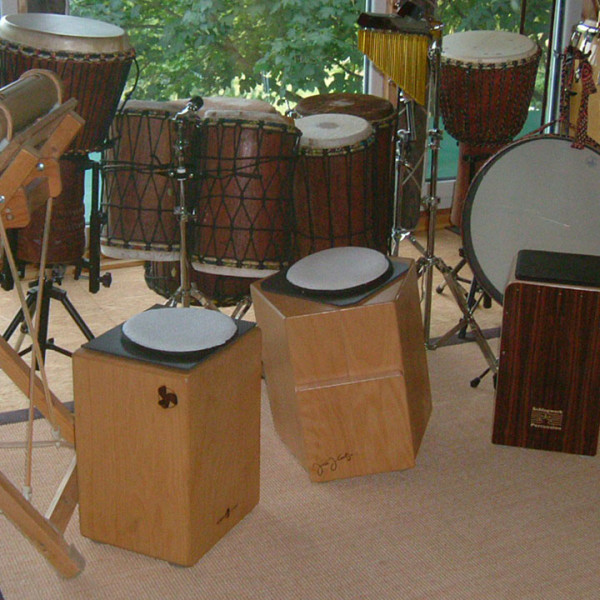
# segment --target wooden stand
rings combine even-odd
[[[516,280],[513,273],[505,292],[499,369],[492,441],[500,444],[588,455],[596,455],[600,417],[600,288]]]
[[[186,566],[192,565],[245,516],[259,501],[259,457],[261,364],[260,331],[255,327],[190,368],[180,369],[83,348],[73,355],[81,529],[82,534],[96,540]],[[102,335],[93,342],[102,342]]]
[[[59,159],[84,123],[73,111],[76,101],[67,101],[47,114],[25,119],[27,126],[12,137],[12,118],[20,107],[10,102],[12,90],[17,90],[17,97],[23,89],[34,97],[45,89],[43,71],[2,88],[2,99],[9,124],[10,139],[0,154],[0,232],[6,256],[11,268],[23,310],[27,313],[28,328],[32,338],[34,355],[43,378],[38,377],[35,372],[4,339],[0,337],[0,366],[23,393],[29,396],[30,401],[51,423],[62,439],[69,443],[74,443],[74,422],[71,413],[49,389],[44,373],[43,361],[37,340],[37,334],[30,318],[6,233],[6,229],[23,227],[28,224],[33,210],[61,192],[62,186],[58,164]],[[84,561],[77,551],[66,543],[63,534],[77,504],[76,468],[74,461],[56,495],[47,516],[42,516],[8,479],[0,471],[0,509],[64,577],[73,577],[83,569]]]
[[[313,300],[264,291],[264,281],[252,284],[251,289],[257,321],[263,332],[263,354],[264,370],[275,428],[282,439],[308,472],[312,481],[323,481],[413,467],[431,411],[431,399],[415,267],[412,261],[392,259],[399,262],[411,262],[407,272],[379,289],[358,304],[341,308]]]

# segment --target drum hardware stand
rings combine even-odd
[[[185,108],[174,115],[173,119],[176,130],[175,154],[176,162],[175,169],[169,172],[170,176],[177,179],[179,195],[179,205],[175,207],[174,212],[179,221],[180,237],[180,285],[171,298],[167,301],[167,305],[173,307],[180,303],[185,307],[189,307],[192,297],[199,301],[202,306],[214,310],[218,310],[214,303],[191,283],[188,260],[187,222],[192,214],[187,207],[185,185],[186,181],[194,177],[194,173],[189,170],[185,162],[184,151],[188,144],[185,138],[183,125],[187,114],[196,113],[203,105],[202,97],[196,96],[191,98]]]
[[[42,357],[45,358],[46,350],[53,350],[66,356],[72,356],[71,352],[56,345],[53,338],[48,338],[48,333],[50,306],[50,299],[58,300],[81,331],[88,341],[95,337],[75,307],[68,298],[66,290],[55,287],[55,282],[61,284],[61,276],[54,274],[44,280],[41,292],[42,296],[38,329],[38,341],[41,351]],[[7,342],[20,325],[22,334],[27,333],[28,329],[23,307],[17,313],[2,336]],[[27,295],[26,305],[32,317],[34,313],[40,289],[38,281],[30,282],[30,290]],[[32,345],[28,348],[18,353],[22,356],[32,350]]]
[[[441,48],[441,38],[432,42],[429,51],[430,74],[429,89],[429,100],[431,124],[428,147],[430,154],[429,194],[422,202],[428,216],[427,243],[424,247],[417,239],[413,232],[402,228],[399,223],[399,211],[401,195],[401,176],[407,165],[404,159],[406,146],[410,141],[410,133],[399,131],[399,141],[397,145],[395,198],[394,203],[394,229],[392,233],[392,253],[398,256],[399,242],[407,238],[422,255],[417,261],[418,274],[424,278],[423,311],[425,344],[428,349],[435,350],[444,344],[456,333],[467,326],[472,329],[474,337],[492,372],[497,373],[497,360],[473,315],[478,303],[469,307],[464,288],[459,284],[457,274],[440,257],[435,256],[435,240],[439,199],[437,195],[438,165],[439,150],[442,134],[439,124],[439,87]],[[463,316],[453,328],[434,342],[431,337],[431,325],[433,286],[433,271],[435,267],[442,274]],[[403,100],[399,95],[399,102]]]
[[[112,276],[110,272],[100,275],[100,265],[101,261],[100,240],[101,229],[107,215],[101,215],[99,198],[100,182],[100,163],[91,159],[87,154],[84,159],[83,168],[86,170],[91,169],[92,177],[92,188],[90,214],[89,235],[89,258],[82,261],[82,265],[88,269],[89,275],[89,291],[96,294],[100,288],[100,284],[104,287],[110,287],[112,280]],[[79,279],[81,272],[81,266],[76,272],[75,279]]]
[[[65,270],[65,265],[58,265],[53,267],[50,277],[44,277],[38,332],[38,342],[44,359],[46,350],[53,350],[68,357],[73,353],[55,344],[53,338],[47,338],[50,319],[50,300],[58,300],[89,342],[95,337],[91,330],[68,297],[67,290],[57,288],[55,284],[61,285]],[[100,283],[106,287],[110,286],[112,278],[109,272],[100,277],[100,252],[99,248],[100,226],[100,220],[98,204],[99,194],[99,164],[85,156],[82,168],[87,169],[92,168],[92,202],[90,222],[90,256],[89,260],[82,259],[75,269],[74,280],[80,279],[82,267],[86,266],[89,270],[89,290],[93,293],[98,292]],[[3,334],[3,338],[8,341],[20,325],[21,331],[21,337],[15,348],[19,351],[23,337],[29,331],[22,307],[16,314]],[[40,292],[40,287],[37,282],[30,282],[30,290],[27,295],[26,306],[33,317]],[[83,158],[78,155],[73,156],[65,155],[66,159],[79,161]],[[21,356],[32,350],[32,345],[19,353]]]

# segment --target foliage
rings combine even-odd
[[[303,95],[333,91],[361,92],[363,56],[357,48],[357,18],[364,9],[365,0],[207,0],[71,0],[71,13],[119,24],[127,31],[137,52],[140,75],[134,97],[141,99],[165,100],[170,98],[230,93],[267,99],[276,104],[293,104]],[[520,0],[441,0],[436,16],[445,24],[445,33],[467,29],[493,29],[518,30],[520,19]],[[528,14],[525,29],[527,34],[535,35],[543,47],[548,37],[551,0],[528,0]]]
[[[122,26],[128,33],[137,52],[141,75],[135,97],[158,100],[195,94],[210,95],[231,91],[232,85],[240,95],[295,101],[300,90],[322,93],[328,91],[361,91],[362,55],[356,46],[357,19],[363,7],[362,0],[208,0],[71,0],[71,14],[100,19]]]

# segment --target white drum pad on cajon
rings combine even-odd
[[[361,247],[337,247],[317,252],[302,259],[290,267],[286,275],[288,282],[297,287],[308,291],[321,292],[339,292],[359,288],[370,284],[378,280],[390,270],[390,262],[385,255],[375,250]]]
[[[132,342],[147,349],[161,352],[174,353],[186,353],[202,351],[222,345],[233,337],[237,331],[235,323],[231,317],[217,311],[199,308],[162,308],[149,310],[134,316],[124,323],[122,330],[125,337]]]

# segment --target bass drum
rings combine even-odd
[[[462,229],[465,256],[478,282],[491,297],[501,304],[513,262],[521,249],[554,251],[568,253],[599,255],[600,208],[600,151],[586,145],[583,149],[575,149],[571,138],[549,135],[542,135],[521,140],[507,146],[488,161],[473,180],[464,207]]]

